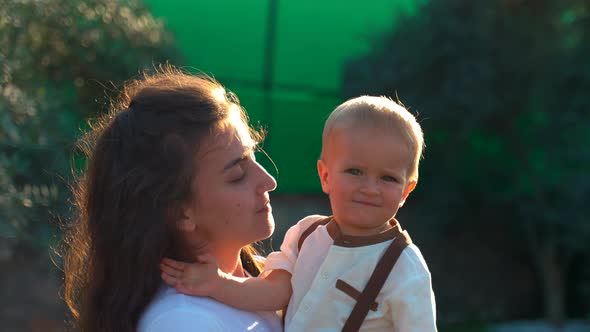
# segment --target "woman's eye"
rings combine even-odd
[[[397,179],[393,178],[395,177],[389,176],[383,176],[382,179],[383,181],[390,182],[397,182]]]
[[[245,178],[246,174],[245,172],[244,172],[239,175],[235,176],[231,178],[230,178],[229,182],[232,183],[237,183],[241,181]]]
[[[346,173],[348,173],[352,175],[360,175],[363,173],[358,169],[348,169],[347,168]]]

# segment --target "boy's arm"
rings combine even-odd
[[[253,311],[258,310],[277,310],[285,308],[289,301],[292,291],[290,279],[292,271],[299,254],[298,243],[302,233],[315,222],[326,217],[318,215],[312,215],[306,217],[293,226],[287,231],[279,252],[272,252],[265,261],[265,269],[258,278],[237,278],[219,271],[217,265],[212,256],[206,255],[200,257],[197,264],[184,263],[165,258],[161,261],[162,279],[170,286],[176,288],[179,292],[190,295],[203,296],[209,296],[240,309]]]
[[[290,273],[284,270],[273,270],[263,278],[240,278],[220,271],[213,257],[206,255],[199,258],[199,262],[194,264],[186,263],[164,258],[160,267],[162,271],[162,278],[170,287],[175,287],[177,291],[185,294],[199,296],[209,296],[221,302],[243,310],[254,311],[281,310],[288,304],[291,293]]]
[[[387,297],[387,301],[390,308],[391,318],[396,328],[396,332],[425,332],[433,332],[437,331],[436,322],[436,309],[434,295],[431,285],[430,275],[426,274],[413,277],[397,287],[395,291]]]
[[[291,277],[295,263],[298,258],[299,252],[299,248],[298,243],[302,233],[318,220],[325,218],[325,216],[315,215],[311,215],[306,217],[293,226],[286,232],[285,237],[278,252],[270,253],[265,262],[265,268],[258,278],[237,278],[230,275],[223,276],[223,286],[212,296],[221,302],[226,303],[238,308],[246,310],[277,310],[284,309],[287,305],[292,294]]]
[[[251,311],[273,311],[283,309],[287,306],[292,292],[291,283],[291,274],[284,270],[273,270],[264,277],[254,278],[238,278],[228,274],[223,275],[217,291],[211,296],[224,304],[228,304],[239,309]]]

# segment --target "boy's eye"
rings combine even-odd
[[[352,169],[348,169],[344,172],[348,173],[352,175],[360,175],[363,173],[358,169],[354,169],[354,168]]]
[[[383,176],[382,179],[383,181],[390,182],[397,182],[397,179],[391,176]]]

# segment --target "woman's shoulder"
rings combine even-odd
[[[188,296],[177,292],[173,289],[168,287],[162,287],[142,315],[139,322],[138,327],[138,332],[181,331],[194,331],[196,326],[205,327],[213,331],[218,330],[221,326],[221,320],[224,314],[220,308],[223,305],[209,298]]]
[[[244,330],[240,327],[247,327],[261,319],[265,322],[260,324],[255,331],[279,331],[280,323],[277,317],[272,317],[263,313],[254,313],[242,311],[223,304],[210,298],[184,295],[167,286],[163,286],[143,314],[138,325],[138,332],[191,331],[221,331]]]

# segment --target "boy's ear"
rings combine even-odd
[[[328,170],[327,166],[324,162],[324,161],[320,159],[317,163],[317,168],[319,177],[323,192],[327,194],[329,194],[329,187]]]
[[[402,194],[402,198],[399,204],[399,207],[402,207],[405,202],[405,201],[409,195],[414,189],[416,187],[417,181],[413,180],[411,182],[410,180],[404,189],[404,190]]]

